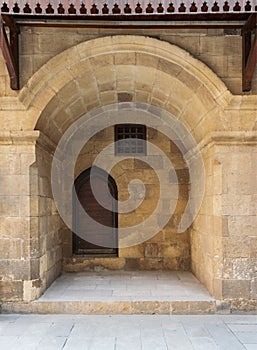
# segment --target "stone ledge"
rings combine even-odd
[[[241,144],[248,145],[257,145],[257,131],[215,131],[208,134],[195,148],[188,151],[185,155],[185,159],[191,160],[190,159],[195,156],[199,150],[203,150],[204,148],[213,146],[214,145],[243,145]]]
[[[85,301],[55,302],[39,302],[35,301],[30,303],[2,303],[2,313],[6,313],[45,314],[146,314],[178,314],[215,314],[215,301],[135,301],[116,301],[112,302],[102,301],[89,302]]]
[[[32,144],[36,144],[36,142],[44,149],[48,149],[51,153],[55,151],[56,145],[50,138],[43,133],[38,130],[32,130],[30,131],[0,131],[0,144],[7,145],[17,145]]]
[[[35,144],[40,135],[40,132],[36,130],[32,131],[0,131],[0,145],[8,145],[31,144]]]
[[[230,299],[228,300],[192,301],[115,301],[111,302],[107,301],[65,301],[60,302],[52,301],[43,302],[35,301],[27,303],[25,302],[5,302],[0,305],[0,309],[2,313],[42,314],[82,314],[86,315],[123,314],[142,314],[147,315],[151,314],[168,315],[184,315],[231,314],[256,314],[257,308],[257,300]]]
[[[228,111],[229,110],[255,110],[257,107],[257,98],[256,94],[252,94],[254,95],[231,95],[233,96],[229,99],[231,100],[227,100],[227,105],[224,105],[225,108],[224,109]]]
[[[207,145],[212,144],[224,145],[247,144],[247,145],[252,144],[254,145],[257,144],[257,131],[215,131],[217,132],[212,132],[207,135],[199,144],[198,147],[201,149],[206,147]]]
[[[0,111],[25,111],[26,109],[24,105],[22,103],[18,98],[18,94],[17,97],[1,97],[0,100]]]

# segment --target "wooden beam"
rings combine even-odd
[[[13,90],[18,90],[19,88],[19,65],[18,44],[18,34],[17,30],[13,27],[10,26],[10,42],[9,42],[7,34],[2,19],[0,19],[0,47],[2,51],[10,78],[10,85]]]
[[[242,90],[245,92],[251,90],[252,79],[255,69],[257,65],[257,31],[256,27],[257,23],[257,13],[251,15],[242,30]],[[252,39],[253,31],[254,33],[254,39]]]
[[[254,37],[254,41],[251,47],[246,64],[243,71],[243,91],[250,91],[251,89],[252,78],[256,67],[257,65],[257,30]]]

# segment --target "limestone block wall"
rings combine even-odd
[[[36,143],[39,137],[39,132],[34,131],[30,132],[0,132],[0,238],[0,265],[1,269],[0,284],[0,300],[5,301],[32,300],[38,297],[52,282],[60,273],[62,266],[62,252],[60,234],[60,230],[63,225],[59,217],[52,198],[50,180],[51,154],[42,147],[39,147]]]
[[[257,278],[257,247],[256,226],[257,170],[256,166],[257,156],[257,151],[255,139],[252,134],[248,135],[243,133],[233,133],[224,135],[214,136],[215,141],[209,139],[210,143],[202,150],[205,162],[206,178],[205,196],[199,214],[194,222],[191,232],[192,266],[192,270],[195,274],[207,287],[209,291],[218,299],[256,300]],[[240,307],[238,303],[235,307]]]
[[[14,249],[2,249],[0,290],[3,300],[28,300],[33,298],[50,283],[59,272],[61,259],[59,231],[63,238],[63,251],[66,269],[86,268],[83,262],[70,258],[71,241],[56,213],[49,190],[49,168],[52,150],[48,149],[50,142],[35,144],[39,134],[35,129],[42,131],[56,143],[71,124],[86,112],[114,103],[121,102],[124,92],[135,102],[151,104],[171,113],[186,126],[199,144],[204,158],[206,175],[206,191],[200,211],[193,225],[191,236],[192,270],[216,298],[256,298],[255,243],[255,199],[256,165],[255,150],[257,124],[256,73],[254,77],[252,93],[245,95],[232,95],[213,72],[186,52],[166,42],[138,35],[142,31],[134,30],[135,36],[103,37],[109,33],[128,33],[126,29],[119,31],[96,29],[80,30],[68,29],[64,35],[63,30],[23,28],[21,44],[21,71],[23,84],[35,72],[33,77],[21,92],[14,92],[9,89],[9,79],[2,57],[0,62],[1,87],[0,91],[1,143],[1,216],[0,220],[1,246]],[[240,56],[241,36],[236,32],[225,36],[223,31],[209,30],[184,31],[168,30],[145,30],[143,34],[165,39],[186,49],[208,65],[224,81],[234,94],[240,93],[241,85],[239,75],[241,64],[229,63],[229,59],[242,62]],[[169,267],[175,268],[176,258],[175,248],[177,220],[173,220],[156,237],[159,241],[152,240],[130,252],[139,260],[131,262],[137,267],[148,260],[154,266],[159,266],[158,259],[162,259],[162,266],[166,266],[163,251],[159,248],[168,241],[171,247]],[[82,168],[77,168],[78,173],[91,165],[94,158],[87,153],[81,156]],[[168,155],[178,161],[179,157],[171,144],[160,142],[153,136],[154,141],[167,151],[166,146],[172,150]],[[184,253],[178,248],[183,257],[188,253],[188,233],[179,237],[180,247],[185,247]],[[125,256],[118,258],[119,269],[129,265],[130,253],[124,250]],[[81,41],[87,41],[59,55],[55,54]],[[183,211],[182,193],[186,193],[181,182],[181,191],[179,213]],[[141,163],[133,163],[134,172],[140,166],[143,171]],[[176,165],[181,174],[186,174],[183,167]],[[50,57],[54,58],[37,71]],[[105,138],[110,141],[113,136],[105,134]],[[94,146],[103,142],[99,137]],[[212,135],[220,132],[222,138]],[[102,37],[92,41],[88,40],[98,36]],[[114,265],[110,258],[110,269]],[[49,242],[56,242],[52,248]]]
[[[200,209],[196,218],[193,223],[190,233],[191,238],[192,264],[192,271],[203,284],[207,287],[211,294],[221,298],[222,296],[221,288],[223,256],[222,241],[223,229],[222,224],[221,205],[220,201],[222,176],[219,162],[215,159],[215,147],[213,143],[210,143],[201,150],[204,162],[205,172],[205,188],[204,197]]]
[[[35,180],[37,183],[31,194],[34,197],[36,210],[35,215],[32,219],[34,220],[37,233],[37,242],[38,246],[36,250],[37,254],[38,270],[41,285],[40,291],[45,290],[56,278],[62,272],[62,241],[61,239],[62,229],[64,225],[59,215],[53,198],[51,184],[51,169],[53,153],[50,147],[45,147],[46,143],[43,143],[40,138],[36,150],[36,168]],[[42,134],[41,138],[45,138]]]
[[[241,37],[240,32],[236,30],[210,29],[193,29],[188,30],[184,29],[176,30],[178,29],[125,29],[117,28],[113,29],[81,28],[79,30],[66,28],[65,32],[61,29],[56,28],[22,27],[20,37],[20,60],[21,86],[24,86],[28,79],[51,58],[62,51],[79,43],[99,37],[110,35],[118,35],[122,34],[145,35],[169,42],[178,46],[188,51],[195,57],[199,59],[212,69],[224,82],[232,93],[237,94],[242,94],[241,85],[242,70],[241,53]],[[9,77],[1,54],[0,63],[0,96],[16,96],[17,92],[10,90]],[[253,80],[252,90],[253,94],[257,92],[257,72],[255,72]]]
[[[220,196],[220,202],[223,225],[223,236],[222,240],[223,260],[221,275],[223,280],[222,289],[222,294],[223,298],[232,298],[257,299],[257,215],[257,148],[255,140],[244,139],[236,134],[234,144],[228,146],[223,144],[217,146],[216,157],[220,163],[222,168],[222,193]]]
[[[233,94],[241,94],[242,61],[241,60],[241,38],[240,31],[235,30],[211,29],[132,29],[124,29],[120,28],[110,29],[102,28],[70,29],[66,28],[65,30],[56,28],[22,27],[20,38],[21,47],[20,51],[21,57],[20,67],[21,75],[21,84],[24,85],[31,76],[44,64],[51,58],[62,51],[79,43],[99,37],[114,35],[141,35],[153,37],[176,45],[188,51],[195,57],[202,61],[214,71],[223,81]],[[257,92],[257,72],[255,72],[253,83],[253,92]],[[8,86],[5,90],[9,93]]]
[[[34,165],[36,160],[35,153],[35,143],[38,136],[38,132],[2,132],[0,134],[0,248],[0,299],[4,301],[15,300],[22,300],[28,297],[32,288],[38,281],[37,267],[34,258],[35,257],[34,236],[33,222],[31,219],[34,210],[33,199],[30,195],[31,188],[36,184],[33,181]]]
[[[176,208],[167,225],[158,233],[146,241],[130,247],[119,249],[118,258],[89,258],[72,257],[71,234],[67,232],[64,238],[65,260],[65,269],[69,271],[79,271],[85,269],[96,269],[100,267],[113,269],[152,270],[189,270],[191,262],[190,255],[190,246],[189,231],[182,233],[178,233],[178,226],[188,200],[189,182],[189,176],[187,166],[180,151],[173,142],[169,140],[166,136],[156,130],[149,128],[147,130],[147,139],[156,146],[165,152],[171,161],[176,171],[178,179],[179,196]],[[159,179],[152,168],[142,160],[138,159],[127,159],[120,161],[117,156],[117,164],[112,168],[111,173],[117,184],[119,201],[127,200],[129,196],[128,185],[132,180],[139,179],[145,184],[146,190],[144,200],[140,206],[131,212],[119,214],[118,219],[118,226],[120,229],[135,225],[145,221],[153,212],[157,205],[160,193],[160,185],[159,180],[163,181],[162,185],[170,186],[169,179]],[[89,141],[81,151],[74,174],[78,176],[82,171],[91,167],[96,157],[103,148],[114,142],[114,127],[110,127],[98,133]],[[163,167],[164,165],[161,156],[155,156],[160,158],[157,161],[158,167],[157,171],[164,171]],[[169,199],[163,201],[163,205],[170,206]]]

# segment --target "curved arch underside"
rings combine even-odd
[[[223,109],[227,102],[232,96],[223,83],[209,68],[185,51],[171,44],[147,37],[137,36],[114,36],[95,39],[78,45],[69,49],[53,58],[34,75],[20,93],[20,99],[25,104],[29,111],[33,125],[30,127],[38,129],[48,136],[56,143],[68,127],[81,116],[93,109],[120,102],[139,102],[153,105],[167,111],[184,123],[198,142],[210,131],[223,130]]]

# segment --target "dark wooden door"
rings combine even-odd
[[[94,173],[94,177],[90,179],[90,169],[82,173],[75,182],[75,188],[81,207],[76,205],[76,201],[73,200],[74,204],[73,213],[73,225],[74,229],[73,240],[73,250],[75,254],[117,254],[117,215],[115,212],[115,199],[117,199],[117,188],[114,180],[109,176],[107,177],[105,172],[99,168]],[[95,194],[92,190],[91,184],[97,192],[97,198],[95,198]],[[107,189],[105,179],[108,178],[108,187]],[[102,204],[98,202],[99,196]],[[84,215],[86,211],[88,216]],[[108,209],[105,208],[107,205]]]

